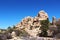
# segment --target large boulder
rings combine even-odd
[[[48,17],[47,13],[43,10],[39,11],[39,12],[37,16],[44,19],[44,18],[48,18]]]

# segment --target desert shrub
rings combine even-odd
[[[40,30],[43,32],[39,33],[39,36],[47,37],[47,31],[49,28],[49,19],[47,17],[47,20],[43,20],[41,21],[41,25]]]

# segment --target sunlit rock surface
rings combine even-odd
[[[48,17],[47,13],[43,10],[39,11],[37,16],[33,17],[29,16],[25,17],[21,22],[16,25],[16,26],[18,29],[22,29],[25,28],[25,31],[29,33],[27,34],[30,34],[30,36],[37,36],[37,32],[38,33],[42,31],[40,29],[39,31],[40,25],[41,27],[40,20],[46,20]]]

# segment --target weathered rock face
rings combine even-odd
[[[42,12],[41,10],[35,18],[34,16],[34,18],[29,16],[23,19],[21,23],[20,23],[15,26],[19,29],[23,29],[24,28],[27,33],[28,31],[28,35],[29,34],[32,36],[36,36],[38,32],[42,31],[40,29],[39,31],[40,25],[41,27],[40,20],[46,20],[48,17],[47,13],[42,10]]]
[[[52,24],[55,25],[56,23],[56,17],[54,15],[52,18]]]
[[[60,25],[60,17],[57,22],[56,20],[56,24],[59,25]]]
[[[39,11],[39,12],[37,16],[37,18],[38,16],[40,20],[46,20],[48,17],[47,13],[43,10]]]
[[[48,32],[48,36],[53,36],[53,32],[57,30],[56,21],[56,17],[54,15],[52,18],[52,25],[49,26],[49,30],[46,32]]]

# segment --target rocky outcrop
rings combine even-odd
[[[38,16],[40,20],[46,20],[48,17],[47,13],[43,10],[39,11],[39,12],[37,16],[37,18]]]
[[[60,17],[56,22],[57,25],[60,25]]]
[[[48,30],[47,33],[48,31],[48,36],[53,36],[53,32],[56,31],[57,31],[56,21],[56,17],[54,15],[52,18],[52,25],[50,25]]]
[[[55,25],[56,25],[56,21],[57,21],[55,16],[53,16],[52,19],[52,24]]]
[[[18,23],[16,26],[16,28],[22,30],[20,29],[25,29],[26,32],[32,36],[36,36],[37,34],[38,32],[39,34],[39,30],[41,33],[41,29],[40,31],[39,29],[41,25],[40,21],[42,20],[46,20],[48,17],[47,13],[45,11],[41,10],[42,11],[39,11],[38,15],[34,17],[34,18],[29,16],[24,18],[22,21],[23,22]]]

